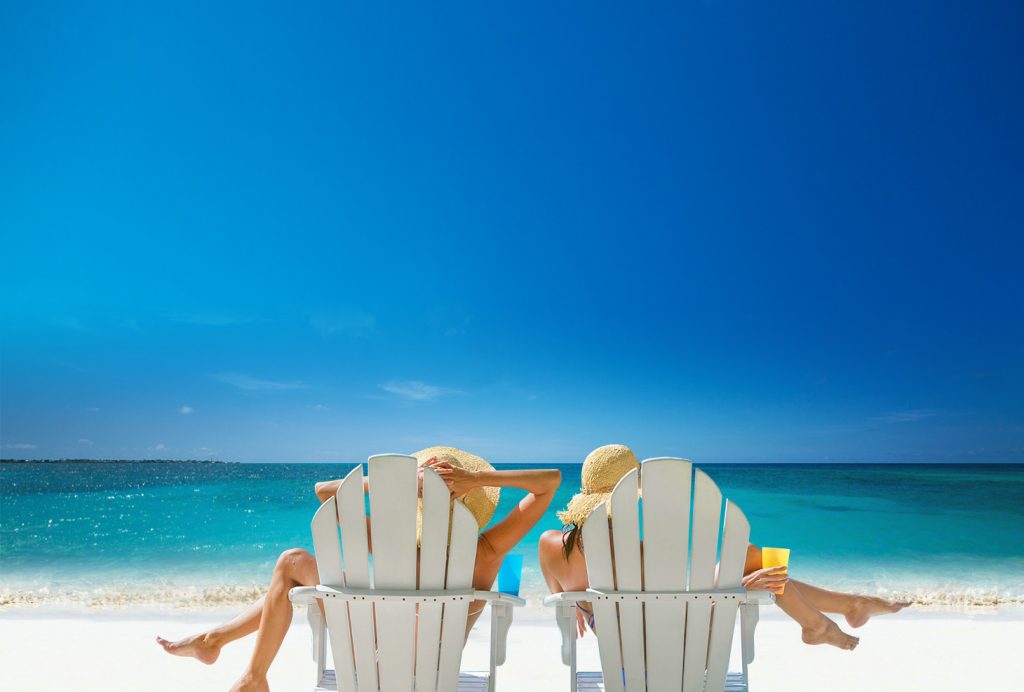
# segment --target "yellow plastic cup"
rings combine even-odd
[[[788,565],[790,553],[790,549],[786,548],[762,547],[761,551],[762,555],[762,568],[777,567],[786,567],[788,573]],[[782,591],[784,594],[784,585]]]

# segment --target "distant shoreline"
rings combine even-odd
[[[914,466],[949,466],[974,467],[997,466],[1003,467],[1016,466],[1024,466],[1024,462],[1016,461],[871,461],[867,462],[849,461],[705,461],[694,460],[697,465],[711,468],[724,466],[741,467],[786,466],[871,467]],[[178,464],[205,465],[262,465],[275,464],[326,465],[344,465],[365,464],[365,461],[304,461],[298,460],[276,461],[240,461],[181,459],[22,459],[6,458],[0,460],[0,465],[11,464]],[[495,462],[495,466],[524,465],[538,466],[547,465],[563,466],[583,464],[581,460],[568,462],[548,461]]]
[[[243,462],[233,462],[217,460],[200,460],[146,459],[142,460],[138,459],[0,459],[0,464],[30,464],[34,463],[45,464],[71,464],[134,463],[189,464],[237,464]]]

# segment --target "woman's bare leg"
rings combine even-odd
[[[872,617],[876,615],[895,613],[910,605],[910,602],[890,600],[875,597],[847,594],[818,587],[801,581],[790,579],[786,588],[793,586],[798,588],[803,599],[819,611],[844,615],[851,627],[861,627]],[[744,570],[744,575],[761,568],[762,564],[761,551],[757,546],[749,543]]]
[[[262,614],[265,597],[261,597],[242,613],[230,621],[213,629],[172,642],[158,636],[157,641],[169,654],[195,658],[201,662],[209,665],[216,661],[223,646],[231,642],[257,631]]]
[[[807,644],[829,644],[842,649],[851,650],[857,646],[859,639],[841,631],[839,627],[822,613],[802,592],[800,583],[790,579],[782,594],[776,594],[776,603],[784,612],[795,620],[802,627],[802,639]],[[762,568],[761,550],[751,543],[748,548],[744,569],[745,575]]]
[[[831,620],[824,615],[809,602],[803,595],[801,590],[791,580],[786,586],[783,594],[776,596],[776,603],[784,612],[795,620],[802,627],[802,640],[808,644],[829,644],[845,650],[853,650],[859,642],[859,638],[846,634]]]
[[[232,692],[266,692],[269,688],[266,678],[267,672],[278,652],[292,620],[293,610],[287,595],[292,587],[317,584],[319,580],[315,560],[311,554],[302,549],[293,549],[284,552],[279,558],[262,609],[255,647],[248,667],[232,688]]]
[[[791,579],[787,588],[791,585],[797,586],[803,598],[820,611],[844,615],[851,627],[862,627],[872,616],[897,612],[910,604],[909,602],[889,600],[873,597],[840,593]]]

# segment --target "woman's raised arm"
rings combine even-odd
[[[548,508],[561,481],[561,472],[556,469],[532,469],[474,472],[442,463],[434,468],[445,481],[456,498],[476,487],[512,487],[524,490],[528,493],[509,514],[495,525],[483,532],[482,537],[498,556],[506,554],[534,527]]]

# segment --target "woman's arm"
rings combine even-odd
[[[532,469],[497,471],[495,470],[474,472],[444,464],[434,467],[457,499],[475,487],[515,487],[537,496],[552,494],[560,484],[561,474],[557,469]]]
[[[318,500],[321,504],[325,502],[336,494],[343,479],[336,479],[336,480],[317,482],[315,485],[315,493]]]
[[[547,509],[561,481],[561,472],[556,469],[533,469],[473,472],[443,464],[433,467],[447,484],[456,499],[475,487],[513,487],[527,491],[527,496],[500,521],[482,534],[483,544],[490,546],[495,558],[503,557],[533,528]]]
[[[315,493],[318,499],[321,504],[325,502],[330,498],[335,496],[341,484],[344,479],[335,479],[335,480],[319,482],[315,484]],[[364,494],[368,492],[368,477],[364,476],[363,479]]]

